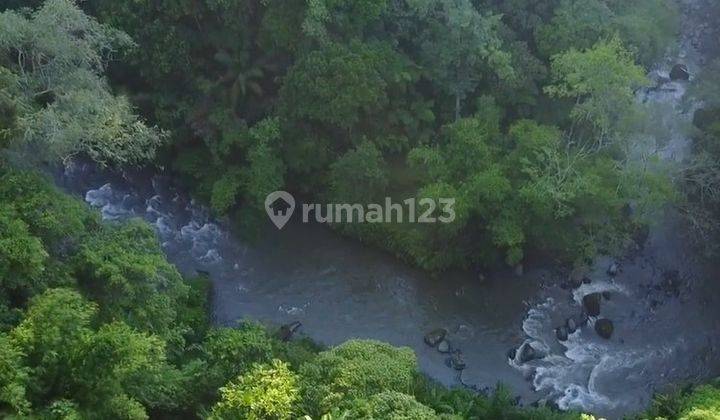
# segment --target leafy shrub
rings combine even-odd
[[[290,419],[293,407],[299,395],[297,384],[298,380],[296,375],[290,371],[287,364],[276,359],[268,365],[256,365],[247,373],[220,389],[221,400],[213,407],[209,420],[239,419],[256,420],[281,420]]]
[[[407,347],[398,348],[375,340],[350,340],[337,347],[320,353],[316,359],[302,366],[300,373],[303,379],[303,394],[306,413],[317,415],[329,412],[332,408],[341,407],[356,399],[363,399],[384,391],[409,392],[413,384],[414,376],[417,369],[416,359],[413,351]]]

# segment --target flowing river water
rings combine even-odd
[[[167,176],[147,171],[114,173],[98,171],[90,164],[74,163],[57,180],[67,190],[82,195],[89,204],[100,209],[106,221],[140,217],[154,224],[167,256],[183,273],[208,272],[213,284],[212,306],[215,323],[231,326],[244,317],[277,324],[302,321],[302,333],[329,346],[353,338],[372,338],[414,348],[423,372],[448,385],[459,385],[458,372],[448,366],[447,356],[424,344],[423,335],[434,328],[446,328],[452,345],[462,350],[467,366],[462,375],[463,382],[485,388],[502,381],[526,404],[542,399],[556,401],[560,408],[590,411],[612,419],[646,408],[654,392],[668,390],[671,385],[702,381],[720,374],[720,291],[715,272],[694,255],[687,228],[671,209],[652,226],[647,239],[632,255],[618,260],[620,271],[612,277],[606,271],[614,260],[598,257],[586,283],[575,289],[565,288],[567,279],[550,265],[537,264],[520,276],[511,271],[493,273],[481,281],[475,273],[451,272],[434,278],[401,263],[387,255],[337,235],[322,226],[291,223],[282,231],[267,227],[255,243],[244,243],[224,224],[214,220]],[[659,88],[641,92],[638,99],[654,108],[643,145],[649,137],[658,155],[671,162],[684,159],[689,143],[685,129],[693,114],[685,104],[685,83],[664,81]],[[554,332],[568,317],[581,315],[583,295],[604,291],[600,317],[612,320],[615,328],[610,340],[599,338],[593,327],[596,316],[561,343]],[[703,62],[689,35],[681,37],[678,53],[659,64],[650,77],[663,81],[672,65],[681,60],[695,73]],[[510,360],[507,350],[530,344],[544,357],[522,363],[520,351]],[[686,25],[703,14],[696,1],[684,1]]]

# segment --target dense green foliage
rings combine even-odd
[[[426,270],[440,270],[456,266],[521,263],[529,252],[542,250],[573,263],[619,246],[639,226],[642,210],[629,218],[627,208],[653,209],[675,196],[664,173],[630,158],[628,143],[644,110],[634,99],[635,90],[647,85],[644,70],[666,50],[677,30],[677,14],[672,0],[268,0],[200,1],[56,0],[34,1],[0,0],[0,148],[51,161],[81,154],[107,165],[166,164],[220,215],[231,215],[249,231],[260,223],[266,194],[281,189],[336,202],[371,203],[390,198],[455,198],[456,221],[446,224],[338,225],[340,231],[384,247]],[[0,415],[5,418],[122,419],[171,418],[251,419],[330,418],[385,419],[577,419],[578,414],[518,407],[502,386],[489,396],[438,386],[420,375],[413,351],[370,340],[352,340],[324,351],[305,340],[281,342],[259,324],[245,321],[233,329],[211,327],[207,316],[208,279],[184,279],[165,258],[153,232],[141,221],[105,225],[82,203],[59,192],[38,175],[12,170],[0,155]],[[704,106],[696,115],[697,139],[694,165],[685,170],[686,214],[710,239],[720,217],[720,97],[717,62],[695,81]],[[668,419],[720,419],[720,391],[712,384],[659,400],[647,416]],[[162,128],[149,127],[138,114]]]
[[[108,61],[118,49],[130,47],[134,44],[125,33],[108,27],[87,16],[69,0],[49,0],[34,12],[7,10],[0,15],[0,98],[4,98],[4,106],[12,110],[22,142],[34,146],[38,150],[50,150],[50,157],[66,158],[82,152],[99,162],[117,164],[137,164],[152,158],[165,135],[156,129],[147,127],[135,116],[127,98],[113,95],[104,79],[104,70]]]
[[[162,158],[221,214],[231,215],[249,233],[260,224],[263,198],[271,191],[283,189],[317,199],[366,204],[392,197],[397,203],[412,197],[456,198],[457,221],[446,226],[413,226],[398,224],[338,226],[342,231],[385,248],[425,269],[440,270],[454,266],[491,265],[500,260],[516,265],[531,251],[546,251],[571,261],[583,260],[598,249],[614,249],[637,225],[622,210],[635,200],[658,205],[669,198],[667,181],[658,170],[651,175],[627,159],[623,140],[635,130],[634,117],[641,112],[633,100],[634,90],[646,83],[642,66],[657,59],[675,37],[677,20],[674,4],[671,0],[613,1],[589,0],[425,0],[413,2],[326,0],[207,2],[176,3],[91,0],[83,6],[102,22],[123,30],[140,45],[112,67],[112,81],[131,92],[148,117],[174,134]],[[545,143],[525,147],[536,133],[531,130],[518,139],[519,127],[535,127]]]
[[[683,391],[669,396],[661,396],[657,397],[653,406],[643,418],[658,419],[701,420],[715,420],[720,419],[720,383],[716,381],[713,383],[693,388],[687,388]]]

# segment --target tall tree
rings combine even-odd
[[[130,47],[134,44],[126,34],[103,25],[85,14],[70,0],[47,0],[42,7],[31,13],[24,11],[7,11],[0,14],[0,65],[5,67],[16,77],[11,92],[22,105],[18,120],[18,128],[26,142],[39,146],[39,150],[50,149],[55,157],[65,158],[83,152],[102,164],[134,165],[152,159],[165,136],[162,131],[146,126],[135,114],[127,98],[113,95],[103,76],[108,62],[119,49]]]
[[[453,97],[455,101],[455,120],[459,119],[462,111],[462,103],[477,86],[485,72],[495,75],[500,78],[514,78],[510,55],[502,49],[502,42],[498,32],[501,17],[497,15],[485,16],[478,11],[469,0],[423,0],[405,4],[402,9],[395,12],[399,15],[409,17],[413,22],[412,27],[405,29],[404,37],[417,50],[418,60],[423,66],[431,80],[445,93]]]
[[[555,83],[544,88],[551,97],[568,98],[576,102],[570,114],[575,122],[592,128],[592,142],[602,147],[609,140],[616,139],[626,128],[639,111],[634,94],[637,89],[648,84],[643,68],[635,64],[634,57],[622,44],[619,38],[615,37],[607,41],[602,41],[585,50],[572,49],[552,57],[552,76]]]

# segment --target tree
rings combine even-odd
[[[42,7],[27,15],[12,10],[0,13],[0,54],[16,59],[1,63],[7,66],[17,78],[15,93],[24,111],[18,117],[18,126],[26,143],[47,146],[55,157],[66,158],[83,152],[102,164],[135,165],[153,158],[156,149],[166,137],[162,131],[148,127],[138,119],[126,98],[113,95],[102,75],[114,52],[132,45],[132,41],[123,33],[102,25],[82,12],[72,0],[47,0]]]
[[[365,140],[354,149],[349,151],[331,165],[330,186],[330,194],[336,203],[370,203],[379,198],[384,191],[388,184],[386,164],[380,152],[373,143]]]
[[[45,262],[48,256],[41,241],[28,232],[28,227],[17,215],[13,210],[6,205],[0,203],[0,293],[17,301],[23,302],[30,296],[38,292],[43,282],[41,277],[45,269]]]
[[[612,22],[615,15],[607,2],[600,0],[562,0],[556,9],[550,22],[539,28],[536,35],[538,47],[543,56],[550,57],[574,49],[582,51],[590,48],[598,42],[612,35]]]
[[[386,65],[383,59],[388,51],[385,45],[368,45],[355,41],[347,45],[333,43],[322,49],[313,51],[304,56],[289,70],[280,93],[280,114],[283,118],[293,121],[307,120],[320,122],[342,129],[349,129],[359,122],[364,115],[376,112],[388,102],[385,90],[387,86],[381,67]]]
[[[103,325],[96,331],[84,337],[75,356],[72,380],[74,393],[71,397],[95,416],[120,418],[147,417],[146,409],[159,408],[173,408],[181,403],[177,400],[179,379],[178,372],[167,363],[164,342],[158,337],[136,331],[121,321]]]
[[[374,395],[367,400],[358,402],[359,407],[354,408],[349,415],[355,419],[382,419],[405,420],[430,420],[437,419],[438,415],[430,408],[425,406],[417,401],[413,396],[393,391],[387,391]]]
[[[316,359],[302,366],[300,372],[303,383],[302,388],[305,412],[316,415],[328,412],[333,408],[341,406],[357,398],[366,398],[384,391],[409,392],[412,386],[414,374],[417,368],[415,356],[410,348],[396,348],[384,343],[372,340],[350,340],[337,347],[320,353]]]
[[[27,398],[28,375],[29,371],[28,367],[23,364],[23,353],[9,337],[5,333],[0,333],[0,415],[8,416],[12,413],[16,413],[20,415],[27,415],[30,408],[30,403]],[[6,406],[9,410],[6,411]]]
[[[27,225],[28,231],[31,235],[41,239],[44,247],[49,254],[64,258],[72,254],[77,248],[83,239],[97,230],[100,225],[100,217],[97,213],[89,211],[85,204],[61,192],[46,179],[37,173],[21,171],[8,171],[4,173],[0,169],[0,200],[9,204],[19,218]]]
[[[182,334],[186,326],[178,324],[180,312],[189,292],[189,288],[185,283],[175,267],[168,262],[160,248],[155,234],[148,225],[139,221],[132,221],[120,226],[106,226],[95,236],[86,241],[74,258],[73,264],[80,288],[89,297],[100,304],[100,317],[103,321],[122,320],[132,327],[155,334],[169,341],[172,348],[182,347],[183,341]]]
[[[290,419],[293,412],[293,407],[299,397],[298,380],[297,375],[291,372],[287,364],[275,358],[269,365],[254,365],[250,371],[220,389],[221,399],[213,408],[208,419],[214,420],[237,419],[241,418],[251,420],[283,420]]]
[[[430,79],[446,94],[455,98],[455,120],[461,117],[462,103],[478,85],[485,72],[493,74],[502,79],[510,79],[515,77],[510,62],[510,55],[502,49],[502,41],[498,34],[500,20],[499,16],[484,16],[478,12],[469,0],[425,0],[405,6],[410,10],[396,11],[396,13],[409,15],[418,25],[400,36],[408,37],[408,42],[416,47],[418,58]]]
[[[589,49],[581,51],[574,49],[552,57],[552,73],[554,84],[548,86],[544,89],[551,97],[572,99],[576,104],[571,112],[571,116],[577,124],[591,126],[594,139],[590,142],[602,147],[608,139],[613,140],[622,132],[637,114],[638,110],[634,95],[635,90],[649,83],[642,68],[636,65],[632,55],[623,47],[619,38],[615,37],[607,41],[599,42]]]
[[[366,31],[374,28],[374,26],[388,8],[388,0],[313,0],[308,2],[308,6],[302,26],[303,31],[305,35],[321,44],[326,44],[332,41],[338,41],[356,38],[360,39]]]
[[[246,372],[255,364],[269,363],[272,358],[272,341],[265,330],[258,324],[247,322],[240,325],[237,329],[225,328],[210,330],[202,344],[202,361],[204,369],[198,372],[198,380],[204,385],[200,388],[212,395],[216,394],[218,388]]]
[[[228,165],[223,176],[216,180],[213,185],[211,199],[212,207],[221,214],[225,214],[241,199],[240,204],[251,211],[265,213],[264,205],[265,199],[269,193],[282,189],[285,182],[284,177],[286,170],[284,163],[279,157],[278,146],[280,142],[280,128],[279,121],[275,118],[269,118],[260,122],[248,130],[244,137],[247,144],[243,145],[246,149],[246,164],[242,166],[236,165]]]
[[[23,355],[23,364],[29,367],[29,389],[33,399],[59,395],[68,387],[69,378],[73,378],[74,361],[82,341],[91,332],[90,323],[97,311],[97,306],[84,300],[80,294],[70,289],[50,289],[33,299],[25,318],[10,334],[10,339]]]

